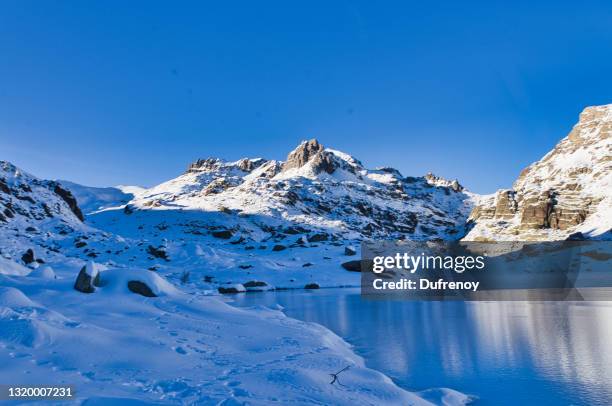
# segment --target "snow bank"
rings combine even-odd
[[[170,283],[165,279],[153,271],[136,269],[112,269],[100,273],[100,288],[97,292],[111,292],[118,293],[133,294],[128,288],[129,281],[137,281],[142,283],[149,287],[155,296],[174,296],[179,294],[179,291]]]
[[[24,276],[30,273],[31,269],[5,258],[0,255],[0,274],[9,275],[20,276]]]
[[[291,319],[276,309],[238,309],[223,302],[220,298],[184,294],[154,272],[135,269],[111,269],[99,273],[103,284],[93,295],[74,291],[70,278],[63,278],[50,285],[37,278],[6,278],[7,286],[0,288],[0,359],[4,360],[0,373],[0,382],[21,382],[72,383],[76,388],[80,404],[242,404],[258,405],[299,403],[305,404],[364,405],[432,405],[428,401],[393,384],[385,375],[365,367],[362,359],[354,354],[346,342],[322,326]],[[131,279],[146,283],[159,297],[148,301],[128,291],[126,285]],[[330,374],[350,365],[341,376],[342,386],[330,385]]]

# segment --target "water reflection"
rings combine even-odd
[[[370,367],[381,370],[406,389],[419,390],[431,387],[448,387],[479,396],[479,404],[608,404],[612,398],[612,302],[546,302],[538,303],[516,302],[451,302],[377,301],[363,300],[357,290],[340,290],[292,291],[238,296],[235,301],[238,306],[272,305],[281,304],[289,316],[324,325],[349,341]]]

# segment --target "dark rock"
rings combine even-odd
[[[134,211],[133,207],[129,205],[126,205],[123,210],[124,214],[129,215],[131,215]]]
[[[234,286],[222,287],[218,287],[218,292],[222,294],[230,294],[243,293],[245,292],[245,288],[241,285],[232,285]]]
[[[311,290],[318,289],[321,287],[316,283],[309,283],[305,285],[304,289]]]
[[[239,265],[239,268],[244,269],[249,269],[253,267],[253,265],[247,264],[242,264],[244,265]]]
[[[44,264],[45,262],[43,259],[39,258],[38,257],[35,261],[39,264]]]
[[[219,230],[221,231],[216,231],[212,232],[212,236],[216,238],[225,239],[229,239],[233,236],[233,232],[230,230]]]
[[[291,226],[293,227],[288,227],[283,230],[284,233],[287,234],[293,235],[302,233],[306,233],[310,231],[309,230],[305,228],[298,226]]]
[[[148,285],[140,281],[128,281],[127,286],[130,291],[134,293],[139,294],[146,297],[157,297],[157,296]]]
[[[81,210],[78,205],[76,199],[70,191],[61,187],[57,182],[54,187],[53,191],[59,196],[66,202],[70,209],[75,215],[79,220],[84,221],[84,217]]]
[[[27,265],[32,263],[35,261],[35,257],[34,253],[32,249],[29,249],[22,255],[21,260]]]
[[[279,244],[275,245],[272,249],[272,251],[281,251],[286,249],[287,247],[283,245]]]
[[[83,266],[80,271],[78,275],[74,285],[74,289],[83,293],[91,293],[95,292],[95,286],[100,286],[100,276],[95,267],[91,267],[89,271],[93,271],[94,275],[90,275],[87,270],[87,266]]]
[[[4,179],[0,179],[0,191],[1,191],[7,194],[11,194],[11,191],[7,184],[6,184]]]
[[[348,246],[345,248],[344,254],[348,256],[353,256],[357,254],[356,250],[352,247]]]
[[[345,269],[352,272],[361,272],[361,261],[359,260],[352,260],[354,261],[350,261],[342,263],[341,266]]]
[[[26,232],[30,232],[32,233],[37,231],[37,229],[33,227],[30,226],[25,229]]]
[[[242,285],[246,288],[261,287],[263,287],[268,286],[266,282],[260,281],[249,281],[245,283]]]
[[[86,246],[87,244],[87,243],[82,241],[78,241],[74,243],[76,248],[81,248]]]
[[[166,252],[162,247],[158,248],[156,248],[151,245],[149,245],[147,249],[147,253],[148,253],[154,257],[163,259],[167,261],[170,261]]]
[[[301,266],[304,267],[308,267],[313,266],[313,263],[308,262],[306,263],[305,263]]]
[[[310,235],[308,238],[308,242],[313,243],[318,242],[327,241],[329,237],[328,234],[324,233],[315,233],[317,234]]]

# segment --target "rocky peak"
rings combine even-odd
[[[611,212],[612,202],[608,192],[612,186],[612,105],[588,107],[580,115],[579,121],[567,136],[560,141],[548,154],[522,171],[511,190],[499,190],[495,196],[482,200],[482,204],[475,208],[470,217],[476,223],[476,227],[469,233],[468,238],[553,239],[561,239],[576,231],[584,232],[591,235],[595,235],[610,228],[610,221],[604,213]]]
[[[437,176],[430,172],[424,176],[425,179],[430,185],[447,187],[451,189],[456,192],[460,192],[464,190],[464,187],[459,183],[457,179],[450,181],[442,177]]]
[[[188,166],[187,172],[195,172],[208,171],[217,170],[223,163],[223,161],[217,158],[206,158],[204,159],[199,159],[193,163]]]
[[[266,162],[266,160],[259,158],[251,159],[247,158],[243,158],[235,162],[227,162],[218,158],[207,158],[205,159],[199,159],[195,162],[189,165],[187,173],[212,172],[221,170],[222,169],[226,169],[231,170],[233,167],[245,172],[249,173]]]
[[[324,151],[324,147],[315,139],[310,139],[312,140],[302,142],[297,148],[290,152],[283,166],[284,171],[295,168],[300,168],[307,164],[312,159],[319,155],[318,159],[321,160],[320,156]]]

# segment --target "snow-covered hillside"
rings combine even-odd
[[[64,180],[58,182],[65,188],[72,192],[85,216],[97,211],[115,207],[126,204],[136,196],[143,192],[146,189],[136,186],[125,186],[121,185],[113,187],[93,187],[85,186]]]
[[[482,198],[480,203],[469,216],[473,227],[467,236],[466,240],[557,240],[564,239],[573,234],[572,238],[609,238],[612,227],[612,105],[588,107],[581,113],[579,121],[568,135],[564,138],[545,156],[522,171],[511,190],[500,190],[496,194]]]

